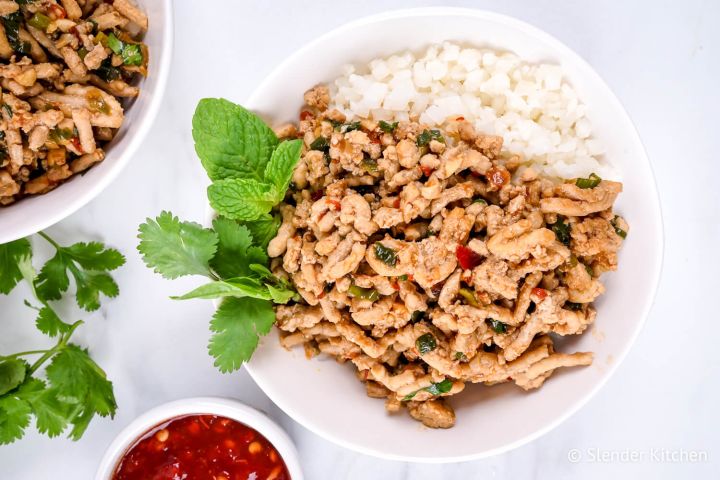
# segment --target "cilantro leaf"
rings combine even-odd
[[[219,217],[213,221],[213,227],[219,238],[217,253],[211,261],[211,267],[223,278],[229,278],[253,275],[248,265],[255,263],[268,263],[268,256],[263,249],[253,245],[253,238],[247,227],[227,218]]]
[[[3,395],[15,389],[25,380],[28,364],[20,359],[10,358],[0,362],[0,395]]]
[[[23,386],[23,396],[27,398],[33,409],[33,412],[36,418],[36,425],[39,432],[47,435],[53,437],[60,435],[66,428],[73,413],[75,406],[71,404],[65,403],[59,400],[57,391],[53,389],[47,389],[43,381],[32,379],[31,383],[27,383],[28,387]]]
[[[247,179],[261,180],[267,163],[278,141],[273,131],[256,115],[242,107],[224,99],[206,98],[199,102],[192,120],[192,133],[195,144],[195,149],[209,177],[214,181],[231,177],[239,177]]]
[[[272,208],[277,202],[278,194],[274,186],[249,178],[228,178],[214,182],[208,188],[207,193],[210,204],[218,213],[232,219],[241,220],[255,220],[269,213]]]
[[[76,299],[79,306],[88,311],[96,310],[100,307],[99,298],[101,293],[111,298],[118,294],[118,286],[109,274],[105,273],[119,267],[125,263],[124,257],[115,249],[106,248],[100,242],[82,243],[77,243],[67,247],[60,246],[41,231],[40,235],[47,239],[56,249],[56,253],[42,268],[35,283],[37,293],[42,300],[57,300],[69,287],[69,271],[77,285]]]
[[[213,316],[210,327],[213,333],[208,348],[210,353],[215,359],[214,365],[224,373],[239,369],[242,364],[250,359],[257,347],[259,335],[264,335],[268,333],[274,324],[275,318],[271,303],[267,301],[249,298],[229,298],[224,300]]]
[[[43,333],[51,337],[54,337],[61,333],[68,333],[72,326],[62,321],[54,310],[48,306],[43,306],[39,311],[36,321],[36,328]]]
[[[76,440],[81,437],[94,415],[107,416],[114,416],[117,407],[112,388],[112,383],[107,380],[105,373],[89,356],[86,350],[72,344],[68,344],[57,354],[53,358],[46,371],[50,386],[50,390],[57,400],[74,406],[76,413],[69,422],[75,425],[69,436]]]
[[[271,183],[276,188],[276,203],[282,201],[291,181],[294,169],[300,157],[303,140],[297,139],[285,141],[279,144],[273,152],[269,161],[266,166],[264,177],[266,181]]]
[[[266,286],[261,283],[256,279],[247,277],[238,277],[231,279],[213,282],[200,286],[185,295],[170,297],[177,300],[184,300],[196,298],[201,299],[211,299],[227,297],[249,297],[267,300],[273,298]]]
[[[166,278],[171,279],[186,275],[209,275],[209,263],[215,254],[217,249],[218,238],[216,233],[193,222],[181,222],[169,212],[164,211],[154,220],[148,218],[145,223],[140,225],[138,238],[141,240],[138,249],[141,254],[146,265]]]
[[[274,303],[279,304],[285,304],[295,296],[296,292],[292,290],[282,287],[277,287],[268,284],[266,286],[269,292]]]
[[[18,266],[20,258],[25,257],[29,257],[32,253],[31,245],[29,241],[23,238],[15,241],[0,245],[0,293],[7,294],[13,289],[22,278],[22,274]]]
[[[24,400],[18,397],[16,393],[0,396],[0,445],[10,443],[21,438],[30,422],[30,416],[32,412],[30,405]]]
[[[252,221],[244,221],[240,223],[247,227],[251,233],[254,243],[264,250],[266,249],[269,243],[276,235],[281,222],[280,216],[264,215],[257,219]]]

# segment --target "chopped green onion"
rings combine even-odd
[[[594,188],[602,181],[601,177],[592,172],[588,178],[577,178],[575,182],[576,186],[582,189]]]
[[[383,120],[379,120],[379,126],[382,131],[386,133],[393,133],[396,128],[397,128],[398,124],[398,121],[390,123]]]
[[[411,323],[415,323],[421,320],[425,317],[426,313],[425,311],[415,310],[411,315]]]
[[[436,349],[437,343],[435,337],[431,333],[427,333],[422,335],[416,339],[416,346],[418,351],[421,356],[432,351]]]
[[[481,198],[478,198],[472,201],[473,204],[478,203],[484,205],[488,205],[487,201],[485,199]]]
[[[115,54],[120,55],[123,53],[124,43],[116,37],[114,33],[111,32],[107,37],[107,45]]]
[[[393,249],[386,247],[377,241],[374,245],[375,256],[386,264],[386,265],[394,267],[397,262],[397,258],[396,253]]]
[[[627,238],[627,232],[621,228],[617,226],[616,222],[618,218],[617,214],[611,222],[610,222],[613,227],[614,227],[615,233],[623,239]]]
[[[488,319],[492,329],[497,333],[506,333],[507,331],[507,325],[504,323],[500,321],[493,319]]]
[[[111,32],[107,37],[107,46],[116,54],[121,56],[125,65],[133,65],[137,66],[141,65],[143,61],[143,57],[141,49],[139,45],[130,43],[126,43],[120,40]]]
[[[84,60],[88,53],[89,53],[87,49],[84,47],[82,47],[78,49],[78,52],[77,52],[80,57],[80,58]]]
[[[466,288],[459,288],[458,292],[464,299],[466,303],[474,307],[478,307],[478,302],[476,297],[475,296],[474,292]]]
[[[571,230],[569,223],[565,223],[559,215],[555,223],[551,225],[551,230],[555,233],[558,240],[565,245],[569,245],[571,238],[570,232]]]
[[[407,281],[408,279],[408,275],[406,274],[404,274],[398,277],[399,281]]]
[[[459,352],[455,352],[455,356],[454,357],[456,361],[463,361],[467,360],[467,356],[462,352],[458,351]]]
[[[380,296],[378,291],[374,289],[370,288],[363,288],[353,284],[349,287],[348,292],[350,296],[361,299],[366,300],[374,301],[378,300]]]
[[[37,12],[26,22],[32,26],[41,30],[46,31],[51,22],[50,18],[42,13]]]

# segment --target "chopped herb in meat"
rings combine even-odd
[[[570,245],[571,235],[570,233],[571,229],[569,223],[565,223],[562,218],[559,215],[555,223],[551,225],[551,229],[555,234],[558,240],[562,243],[566,245]]]
[[[380,296],[377,290],[370,288],[363,288],[353,284],[348,288],[348,294],[353,297],[358,298],[365,300],[375,301],[379,299]]]
[[[462,352],[458,351],[457,353],[456,351],[454,357],[456,361],[465,361],[467,360],[467,356]]]
[[[500,321],[493,319],[488,319],[488,323],[489,322],[491,327],[495,332],[499,334],[508,332],[507,331],[507,325],[504,323]]]
[[[403,397],[403,401],[407,401],[411,400],[421,391],[426,391],[435,396],[450,392],[454,383],[449,379],[446,378],[440,382],[433,383],[429,386],[418,390],[407,395]]]
[[[379,127],[383,132],[388,133],[393,133],[397,127],[398,125],[398,121],[390,123],[380,119],[379,123]]]
[[[578,311],[582,310],[583,306],[583,304],[579,303],[569,302],[569,301],[565,303],[565,308],[574,311]]]
[[[415,323],[420,321],[424,319],[427,312],[423,311],[417,310],[411,314],[411,323]]]
[[[367,157],[362,160],[361,164],[364,170],[369,173],[376,173],[378,170],[378,166],[377,161],[371,158]]]
[[[436,140],[442,143],[445,143],[445,139],[440,131],[435,129],[430,130],[425,130],[418,135],[417,138],[416,143],[418,147],[423,147],[428,145],[432,140]]]
[[[467,304],[474,307],[478,307],[479,305],[474,293],[470,290],[466,288],[461,288],[458,290],[458,294],[463,297],[463,298]]]
[[[310,149],[313,150],[317,150],[321,151],[326,152],[329,150],[330,146],[328,140],[324,137],[320,136],[315,139],[310,145]]]
[[[427,333],[422,335],[416,339],[416,346],[418,351],[421,356],[432,351],[436,349],[437,345],[435,337],[431,333]]]
[[[374,244],[374,250],[375,256],[388,266],[394,267],[397,262],[397,257],[396,253],[393,249],[386,247],[379,242]]]
[[[341,132],[345,133],[356,130],[360,130],[361,128],[361,122],[359,121],[354,121],[356,122],[351,122],[343,125],[340,130]]]
[[[615,233],[623,239],[627,238],[627,232],[621,228],[617,225],[618,216],[615,216],[613,220],[611,221],[611,225],[614,227]]]

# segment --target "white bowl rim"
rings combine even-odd
[[[164,27],[162,38],[164,49],[158,70],[158,80],[144,116],[138,119],[139,125],[135,134],[127,140],[127,145],[124,152],[117,158],[113,158],[113,164],[106,174],[98,179],[67,203],[65,207],[51,215],[40,217],[35,221],[17,228],[4,242],[8,242],[31,235],[52,226],[68,217],[90,202],[110,185],[124,169],[136,152],[151,128],[157,115],[165,93],[173,54],[174,38],[174,17],[172,0],[161,0],[168,19]],[[112,155],[112,150],[108,153]]]
[[[164,422],[183,415],[206,414],[223,416],[237,421],[254,429],[262,435],[275,447],[287,466],[292,480],[303,480],[303,474],[300,466],[298,454],[294,444],[286,432],[265,414],[236,400],[219,397],[191,397],[162,404],[153,408],[137,417],[119,433],[108,447],[99,465],[94,480],[111,480],[113,474],[118,462],[134,442],[141,436],[154,427]]]
[[[306,44],[283,60],[262,82],[246,100],[245,105],[251,109],[266,82],[280,75],[287,64],[292,62],[295,57],[303,54],[325,41],[327,37],[333,37],[347,30],[393,18],[434,15],[439,16],[461,15],[485,19],[505,24],[514,28],[527,31],[549,43],[556,49],[574,58],[578,65],[587,75],[595,77],[604,90],[606,96],[626,118],[632,129],[632,135],[643,156],[636,161],[643,162],[649,167],[655,199],[649,205],[658,220],[655,235],[658,245],[655,263],[658,268],[652,283],[650,293],[644,300],[643,313],[623,350],[618,354],[601,379],[566,412],[536,431],[503,446],[474,454],[448,457],[418,457],[394,454],[356,444],[325,431],[311,422],[287,400],[281,396],[253,370],[251,362],[244,367],[256,383],[275,404],[292,418],[309,430],[334,443],[356,452],[390,460],[424,463],[449,463],[470,461],[498,455],[526,444],[553,430],[589,402],[614,374],[629,352],[643,328],[653,306],[661,276],[664,252],[664,231],[658,189],[653,169],[636,128],[622,104],[602,78],[584,58],[552,35],[524,21],[505,15],[480,9],[457,7],[421,7],[417,8],[398,9],[364,17],[341,25],[325,33]]]

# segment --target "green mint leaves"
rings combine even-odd
[[[291,179],[294,168],[300,156],[302,140],[290,140],[280,143],[272,130],[258,117],[240,106],[223,99],[203,99],[198,103],[193,120],[193,135],[196,151],[213,184],[208,189],[208,198],[211,205],[218,213],[230,219],[252,221],[265,217],[284,197]]]
[[[76,286],[76,300],[81,308],[88,310],[99,308],[99,294],[113,296],[117,294],[117,285],[107,272],[124,264],[124,259],[120,253],[99,243],[77,243],[67,247],[61,246],[42,231],[39,235],[55,248],[55,254],[37,274],[32,264],[32,246],[26,238],[0,246],[0,260],[3,272],[10,272],[10,276],[3,275],[2,293],[9,293],[21,278],[26,281],[38,307],[27,301],[26,306],[37,310],[36,327],[42,333],[57,341],[52,348],[0,355],[0,445],[19,440],[34,419],[38,431],[51,437],[57,436],[69,429],[69,437],[75,440],[80,439],[94,416],[113,416],[117,408],[111,382],[107,379],[105,373],[91,358],[86,350],[70,342],[73,332],[84,322],[80,321],[70,324],[62,321],[49,302],[60,298],[69,288],[71,276]],[[47,361],[46,379],[39,378],[37,374]],[[31,357],[38,357],[33,364],[27,361]]]
[[[258,117],[241,106],[224,99],[207,98],[199,102],[192,120],[192,133],[197,154],[210,179],[214,181],[226,178],[241,178],[263,181],[265,168],[273,151],[278,144],[278,140],[273,131]]]
[[[223,299],[210,324],[211,334],[209,352],[215,359],[215,366],[223,372],[235,371],[251,357],[259,342],[259,337],[268,333],[274,321],[273,303],[286,303],[299,297],[288,280],[276,276],[270,271],[266,247],[278,230],[280,218],[272,213],[273,208],[284,199],[302,150],[302,139],[279,142],[272,129],[253,113],[224,99],[204,99],[199,102],[193,118],[193,135],[196,151],[212,183],[208,188],[208,200],[219,216],[213,222],[212,228],[204,228],[196,223],[181,221],[168,212],[163,212],[155,219],[149,219],[139,227],[139,250],[146,265],[166,278],[172,279],[185,275],[203,275],[211,281],[173,299]]]

